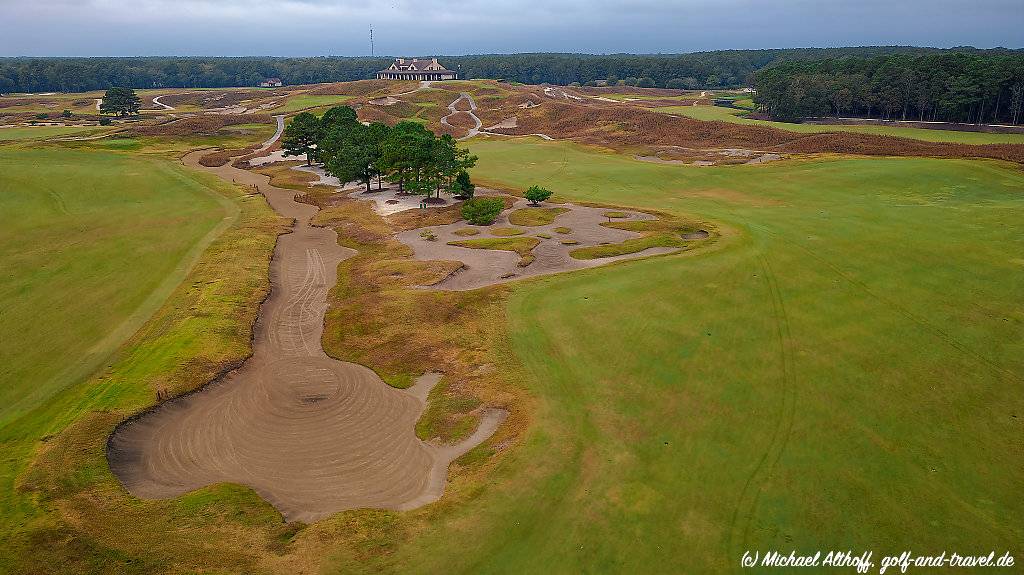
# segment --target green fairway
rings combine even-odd
[[[1012,166],[992,162],[922,159],[848,159],[750,166],[695,168],[644,163],[559,142],[481,139],[469,145],[480,158],[473,178],[514,188],[544,184],[561,198],[610,203],[704,217],[721,224],[723,235],[714,251],[620,264],[518,284],[509,306],[516,380],[526,382],[537,403],[533,424],[521,447],[502,462],[486,492],[472,506],[454,511],[387,561],[394,572],[505,573],[692,573],[736,570],[745,550],[873,550],[878,553],[1017,552],[1024,535],[1021,413],[1024,409],[1024,176]]]
[[[156,390],[178,395],[207,381],[249,352],[251,329],[268,284],[267,263],[283,224],[261,196],[163,159],[63,149],[0,152],[0,169],[16,178],[0,179],[0,213],[16,215],[11,228],[0,229],[0,263],[7,275],[0,276],[3,425],[0,426],[0,573],[80,572],[142,573],[171,572],[171,563],[199,564],[223,573],[251,572],[232,540],[243,540],[250,547],[253,534],[237,535],[255,520],[209,526],[218,514],[209,512],[218,505],[230,509],[231,517],[255,518],[258,525],[274,530],[281,517],[248,489],[219,485],[174,501],[145,502],[127,497],[112,475],[102,450],[108,433],[126,414],[137,413],[155,401]],[[78,525],[65,520],[52,498],[66,498],[64,510],[91,516]]]
[[[657,112],[683,116],[705,121],[721,121],[740,124],[766,126],[801,133],[817,133],[841,131],[902,137],[934,142],[948,142],[970,144],[1024,143],[1024,134],[1007,134],[929,129],[894,126],[872,125],[829,125],[799,124],[750,119],[743,117],[749,110],[711,106],[668,106],[648,109]]]
[[[299,94],[287,99],[283,105],[273,110],[274,113],[286,113],[313,108],[340,105],[353,97],[346,95],[321,95]]]
[[[4,304],[0,333],[0,427],[30,410],[69,385],[87,376],[143,323],[181,279],[188,264],[228,214],[210,190],[178,166],[164,160],[133,158],[117,154],[61,150],[0,150],[0,211],[5,217],[0,232],[0,299]]]
[[[0,129],[0,142],[22,140],[36,140],[62,136],[73,135],[80,136],[89,135],[107,130],[107,128],[92,126],[39,126],[35,127],[24,127],[4,128]]]

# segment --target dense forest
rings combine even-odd
[[[0,92],[79,92],[121,86],[136,88],[256,86],[263,78],[278,77],[289,85],[364,79],[391,63],[389,57],[312,57],[308,58],[236,57],[36,58],[0,58]],[[546,83],[565,85],[576,83],[586,84],[609,78],[620,79],[632,85],[696,89],[750,85],[753,73],[771,64],[849,57],[868,58],[894,54],[912,56],[949,53],[939,49],[904,47],[857,47],[853,48],[815,48],[764,50],[733,50],[670,55],[511,54],[499,54],[441,57],[441,62],[466,78],[494,78],[533,84]],[[973,54],[1010,54],[1007,50],[981,50],[961,48],[955,50]]]
[[[893,54],[865,58],[845,57],[797,61],[777,62],[755,73],[754,82],[757,92],[755,102],[761,111],[774,118],[789,121],[822,116],[855,117],[901,120],[1017,124],[1024,120],[1024,54],[1018,52],[950,52],[926,54]]]

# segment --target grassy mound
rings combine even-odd
[[[638,238],[634,238],[615,244],[609,244],[583,247],[570,252],[570,256],[577,259],[595,259],[615,256],[636,253],[654,247],[679,247],[683,246],[683,241],[664,234],[657,234]]]
[[[484,238],[468,240],[450,241],[447,245],[453,245],[467,248],[501,250],[514,252],[520,255],[521,259],[519,265],[523,268],[534,260],[532,249],[541,241],[536,238],[530,237],[511,237],[507,238]]]
[[[524,230],[516,228],[503,227],[501,228],[495,228],[489,231],[493,236],[500,236],[504,237],[522,235],[524,232]]]
[[[508,217],[510,224],[522,226],[540,226],[552,224],[557,216],[568,211],[568,208],[523,208],[512,211]]]

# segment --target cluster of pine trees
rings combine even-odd
[[[859,117],[876,119],[1008,124],[1020,124],[1024,104],[1024,53],[972,53],[952,52],[920,55],[903,54],[863,58],[847,57],[821,60],[777,63],[755,73],[756,103],[761,111],[776,119],[791,121],[813,117]]]
[[[476,164],[477,157],[457,146],[454,138],[446,134],[439,137],[418,122],[403,121],[391,126],[381,123],[364,124],[358,121],[356,112],[346,105],[329,109],[321,118],[309,112],[298,113],[282,134],[282,146],[286,156],[305,156],[307,163],[321,162],[326,172],[343,182],[360,181],[371,191],[371,183],[375,178],[380,189],[382,178],[398,184],[399,191],[439,198],[442,191],[465,199],[473,196],[474,187],[467,171]]]
[[[591,84],[613,77],[638,86],[700,89],[749,85],[752,73],[772,63],[847,57],[868,58],[890,54],[917,55],[948,53],[940,49],[908,47],[853,47],[849,48],[810,48],[763,50],[730,50],[675,54],[636,55],[632,54],[599,55],[554,53],[468,55],[440,57],[441,63],[466,78],[493,78],[532,84]],[[171,87],[193,88],[208,87],[256,86],[264,78],[277,77],[289,85],[370,79],[374,73],[390,64],[391,59],[384,57],[319,57],[297,58],[253,57],[139,57],[135,58],[0,58],[0,92],[79,92],[119,86],[138,88]],[[971,54],[1005,54],[1013,51],[957,48],[955,52]]]

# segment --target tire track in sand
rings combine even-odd
[[[187,155],[182,161],[189,167],[214,173],[225,180],[258,187],[277,212],[295,220],[292,232],[279,237],[270,267],[271,293],[262,305],[253,333],[253,355],[238,368],[195,392],[165,402],[119,425],[108,439],[107,454],[111,470],[130,493],[141,498],[172,498],[214,483],[229,482],[250,486],[289,520],[314,521],[342,510],[357,508],[413,509],[439,499],[443,493],[449,463],[492,435],[507,414],[501,409],[484,410],[477,432],[457,445],[439,446],[419,441],[413,429],[422,412],[430,388],[440,380],[440,374],[425,374],[410,390],[389,387],[369,368],[328,357],[321,346],[328,291],[336,282],[337,264],[356,252],[338,245],[335,231],[309,225],[318,208],[293,201],[294,191],[269,186],[269,177],[228,166],[208,168],[197,163],[205,150]]]

